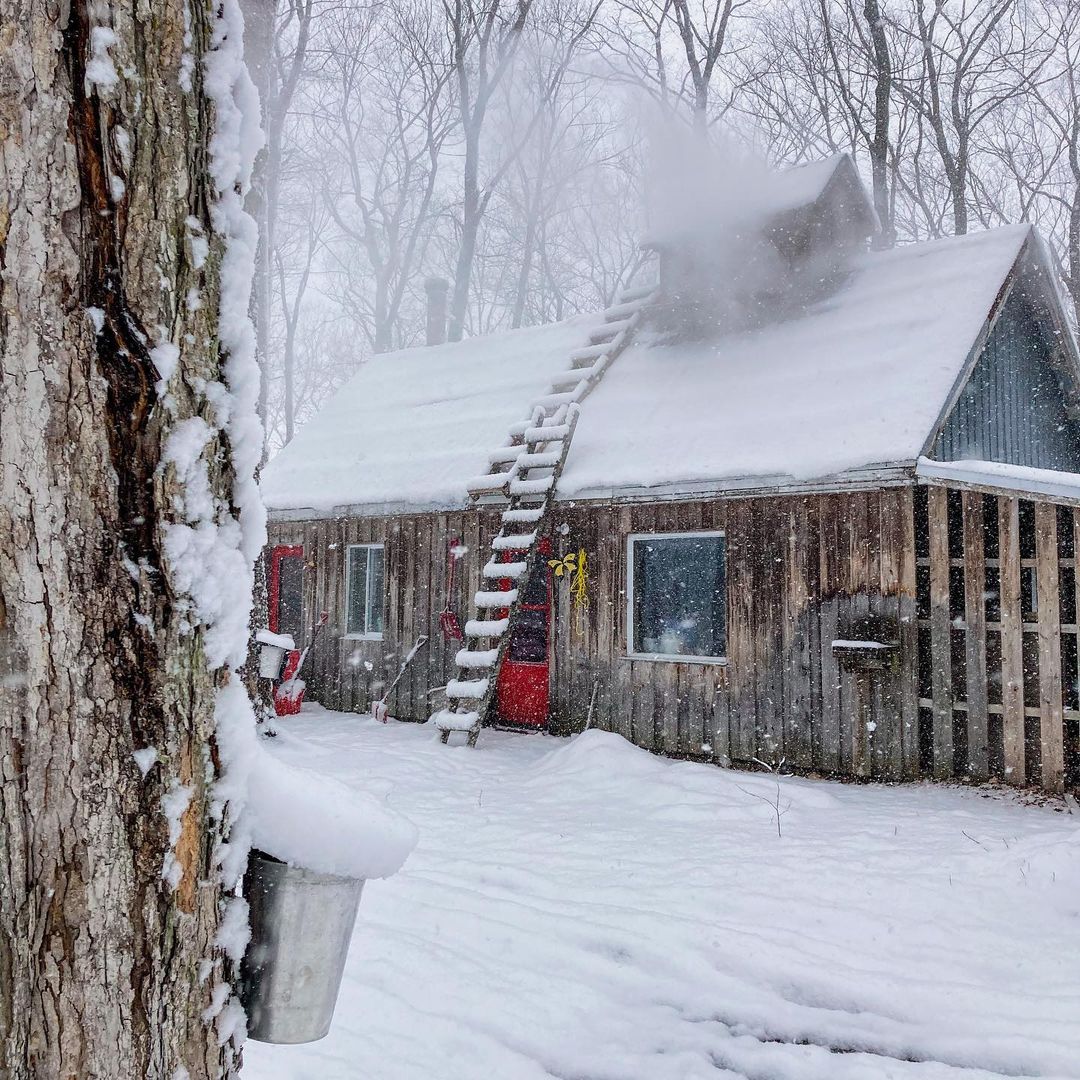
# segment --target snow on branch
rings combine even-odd
[[[259,373],[249,309],[258,239],[258,226],[243,206],[255,159],[263,144],[259,98],[243,60],[243,16],[237,0],[222,0],[204,63],[205,85],[215,107],[215,129],[210,145],[210,171],[217,192],[210,219],[214,232],[224,239],[220,284],[219,336],[224,356],[225,387],[207,387],[207,394],[228,437],[234,474],[232,499],[233,509],[211,505],[203,479],[202,449],[212,433],[193,424],[177,432],[166,453],[184,482],[184,523],[174,524],[178,562],[187,569],[188,591],[206,628],[207,653],[212,665],[232,668],[217,695],[215,724],[223,771],[214,791],[214,812],[219,819],[229,806],[230,836],[217,853],[224,885],[230,889],[240,880],[252,845],[284,861],[316,871],[365,878],[388,876],[397,870],[417,842],[413,826],[370,799],[275,760],[256,736],[255,715],[245,688],[235,672],[245,662],[254,565],[266,542],[266,516],[255,478],[263,447],[263,431],[257,412]]]

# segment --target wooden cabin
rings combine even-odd
[[[648,750],[731,765],[861,778],[998,780],[1056,791],[1080,784],[1077,537],[1080,532],[1079,365],[1044,245],[1028,225],[871,252],[872,208],[849,161],[841,157],[778,181],[777,209],[742,228],[740,256],[781,270],[729,285],[741,295],[709,307],[724,285],[707,274],[724,231],[660,239],[661,284],[621,350],[583,401],[503,653],[489,719],[499,725],[566,735],[588,725],[617,732]],[[266,467],[262,488],[271,513],[270,624],[304,639],[321,611],[330,613],[307,670],[308,694],[332,709],[368,711],[420,635],[429,638],[389,699],[390,715],[422,723],[438,708],[463,643],[445,631],[468,621],[500,517],[497,502],[470,494],[469,479],[506,460],[530,408],[595,332],[596,316],[376,357],[367,363]],[[828,267],[808,289],[806,267]]]

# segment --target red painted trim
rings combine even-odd
[[[303,557],[304,551],[303,546],[293,545],[278,545],[271,549],[270,555],[268,581],[268,629],[274,633],[278,633],[281,575],[281,562],[284,557]]]
[[[545,612],[547,649],[548,655],[545,661],[538,663],[519,661],[504,657],[497,687],[497,713],[504,722],[525,727],[545,728],[548,723],[550,703],[550,660],[553,647],[553,573],[546,563],[553,550],[550,538],[542,537],[538,546],[538,554],[544,561],[540,569],[546,576],[546,600],[540,604],[522,604],[521,609]],[[503,561],[511,561],[512,555],[507,552]],[[507,581],[503,588],[512,587],[512,583]]]

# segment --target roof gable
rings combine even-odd
[[[962,374],[934,434],[928,456],[940,461],[983,460],[1038,469],[1080,471],[1080,422],[1077,405],[1080,395],[1074,344],[1039,246],[1030,240],[1021,251],[998,306],[977,346],[977,355]]]

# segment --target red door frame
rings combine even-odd
[[[546,565],[552,550],[551,540],[545,537],[541,539],[537,553],[542,563],[538,570],[546,575],[546,599],[544,604],[520,604],[520,610],[542,611],[545,615],[545,637],[547,654],[543,662],[518,661],[505,656],[502,662],[497,689],[497,715],[499,722],[521,727],[547,728],[550,699],[550,662],[552,646],[552,619],[553,587],[551,569]],[[502,561],[512,561],[515,553],[506,552]],[[502,588],[513,588],[513,582],[504,578]]]
[[[268,589],[268,629],[274,633],[278,633],[281,578],[281,563],[284,558],[291,557],[304,557],[304,548],[299,545],[277,545],[272,548],[270,555]]]

